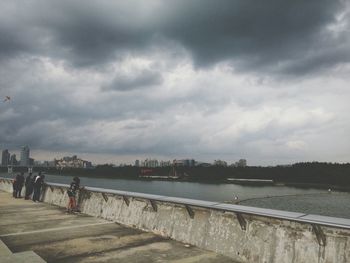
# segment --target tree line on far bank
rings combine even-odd
[[[276,183],[299,184],[309,184],[330,185],[341,186],[350,188],[350,163],[341,164],[337,163],[311,162],[305,162],[303,163],[298,163],[288,166],[281,166],[261,167],[257,166],[237,167],[209,166],[211,167],[176,167],[176,170],[172,167],[166,167],[146,168],[152,170],[152,175],[167,178],[175,173],[180,176],[180,180],[217,183],[221,183],[229,178],[256,179],[265,179],[272,180]],[[97,165],[94,169],[66,168],[62,170],[54,168],[44,168],[42,167],[34,168],[34,172],[41,171],[50,174],[54,174],[73,175],[91,177],[119,178],[128,179],[140,179],[142,167],[129,166],[117,167],[110,165]],[[26,171],[26,168],[14,168],[14,172]],[[7,172],[7,167],[2,167],[0,172]]]

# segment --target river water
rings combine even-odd
[[[119,179],[93,178],[81,177],[81,185],[102,188],[153,194],[169,196],[221,202],[233,200],[234,196],[238,197],[241,205],[307,213],[346,218],[350,218],[350,193],[333,191],[329,193],[327,190],[314,188],[303,188],[284,186],[254,186],[231,184],[214,184],[190,182],[158,181],[146,181]],[[49,182],[70,184],[73,176],[56,175],[46,175],[45,181]],[[12,176],[1,172],[0,176],[5,177],[10,177]]]

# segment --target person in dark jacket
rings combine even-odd
[[[69,200],[67,208],[67,212],[70,213],[74,211],[79,211],[78,206],[77,208],[76,197],[77,192],[80,188],[80,180],[78,177],[74,177],[73,180],[74,181],[70,184],[70,188],[67,191],[67,192],[69,199]]]
[[[40,173],[42,172],[39,172],[39,175],[35,177],[33,187],[34,192],[33,197],[33,201],[35,202],[40,201],[41,190],[44,184],[44,180],[45,176]]]
[[[33,182],[32,173],[28,173],[30,174],[26,177],[25,182],[25,200],[29,200],[31,195],[32,195],[33,191]]]
[[[21,193],[24,183],[24,174],[23,172],[19,174],[18,173],[17,180],[17,186],[16,184],[17,190],[16,192],[17,196],[15,197],[20,198],[21,198]]]
[[[18,183],[17,182],[18,174],[17,174],[14,179],[13,182],[13,197],[16,198],[17,198],[17,189],[18,189],[17,185]]]

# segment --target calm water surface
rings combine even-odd
[[[307,188],[302,188],[283,186],[253,186],[230,184],[212,184],[189,182],[157,181],[143,181],[119,179],[95,178],[91,178],[81,177],[81,184],[86,186],[145,193],[169,196],[180,197],[221,202],[233,200],[234,195],[237,195],[242,205],[308,213],[339,217],[350,218],[350,193],[346,192],[334,192],[328,193],[325,189]],[[73,176],[56,175],[46,175],[45,181],[49,182],[70,184]],[[5,177],[11,177],[11,175],[2,173],[0,176]]]

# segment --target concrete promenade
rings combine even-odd
[[[6,261],[6,256],[0,254],[0,262],[31,262],[29,256],[33,256],[33,262],[45,262],[36,260],[35,253],[47,262],[175,262],[236,262],[229,258],[192,246],[188,247],[181,243],[147,232],[123,226],[113,222],[81,214],[66,214],[64,209],[44,203],[35,203],[29,200],[17,199],[12,198],[10,193],[0,192],[0,239],[17,257]],[[21,254],[26,250],[21,259]]]
[[[64,210],[67,204],[67,184],[46,183],[41,198],[44,203],[35,204],[29,201],[11,199],[12,185],[11,179],[0,178],[0,191],[7,192],[0,199],[6,201],[0,209],[0,237],[13,252],[26,251],[35,251],[46,260],[61,262],[82,262],[125,262],[197,262],[221,262],[264,263],[350,263],[350,219],[338,218],[284,211],[181,198],[90,187],[86,186],[78,195],[77,200],[84,215],[65,215]],[[189,250],[183,243],[192,245]],[[230,258],[219,256],[216,253]],[[19,215],[18,210],[23,211]]]

